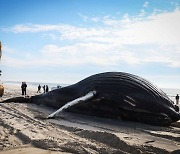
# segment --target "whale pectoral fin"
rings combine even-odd
[[[84,101],[88,100],[92,98],[96,95],[96,91],[91,91],[84,96],[78,98],[74,100],[67,103],[56,111],[51,114],[47,117],[47,119],[55,117],[55,115],[59,114],[59,113],[68,108],[83,101]]]

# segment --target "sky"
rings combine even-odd
[[[2,71],[1,81],[8,81],[44,82],[59,83],[63,83],[70,84],[75,83],[89,76],[97,73],[114,71],[131,73],[143,77],[157,86],[163,88],[180,88],[180,0],[0,0],[0,40],[2,43],[2,58],[0,64],[0,68]]]

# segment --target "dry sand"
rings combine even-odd
[[[180,153],[180,121],[168,127],[163,127],[153,126],[132,122],[128,122],[117,120],[99,118],[75,114],[65,112],[56,119],[51,119],[47,120],[42,118],[53,112],[55,110],[44,106],[38,106],[34,104],[5,103],[7,104],[0,104],[0,154],[30,154],[34,153],[39,154],[74,153],[90,153],[94,154],[99,153],[118,153],[132,153],[136,154],[143,153],[156,153],[160,154],[171,153]],[[16,86],[5,85],[5,93],[2,99],[6,99],[15,96],[21,96],[20,88]],[[36,90],[28,89],[28,95],[32,95],[36,94]]]

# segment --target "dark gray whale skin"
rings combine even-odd
[[[180,120],[179,108],[173,104],[173,103],[164,92],[156,87],[152,84],[146,80],[140,77],[128,73],[120,72],[106,72],[104,73],[96,74],[86,78],[78,83],[65,87],[58,89],[53,90],[47,93],[34,96],[27,98],[14,98],[3,101],[6,102],[26,102],[30,103],[41,104],[54,108],[58,109],[64,105],[68,102],[85,95],[89,92],[95,90],[97,93],[95,97],[89,100],[75,105],[67,109],[67,111],[73,112],[81,114],[91,115],[100,117],[111,118],[121,118],[119,119],[134,121],[154,125],[160,125],[165,126],[177,121]]]

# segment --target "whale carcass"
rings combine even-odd
[[[140,122],[155,125],[169,125],[174,122],[180,120],[179,108],[175,105],[173,103],[164,92],[145,79],[141,77],[132,74],[121,72],[106,72],[93,75],[82,80],[72,85],[58,89],[53,90],[47,93],[34,96],[32,96],[29,98],[18,97],[9,99],[0,103],[11,102],[22,102],[30,103],[41,104],[57,109],[61,108],[60,110],[66,109],[66,111],[106,118],[113,118]],[[49,117],[53,117],[56,113],[52,115]]]

